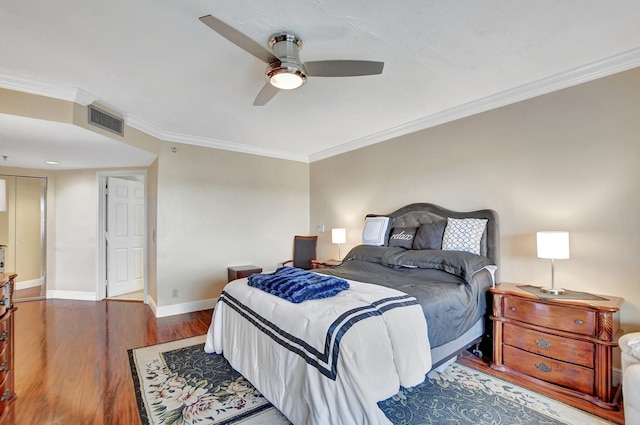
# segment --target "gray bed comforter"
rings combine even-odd
[[[422,306],[427,322],[429,339],[432,349],[457,338],[474,325],[485,313],[487,305],[486,300],[486,289],[492,285],[492,276],[489,270],[492,264],[488,258],[470,253],[455,251],[425,250],[408,250],[396,247],[385,247],[361,245],[356,247],[348,253],[341,265],[327,269],[314,270],[320,273],[358,281],[372,283],[393,288],[414,296]]]

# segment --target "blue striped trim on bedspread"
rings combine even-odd
[[[234,310],[258,329],[284,348],[300,356],[308,363],[329,379],[335,380],[337,376],[337,365],[340,348],[340,342],[348,330],[359,321],[376,316],[381,316],[384,312],[394,309],[418,304],[416,299],[409,295],[384,298],[367,305],[362,306],[343,312],[329,327],[326,334],[324,348],[322,352],[303,340],[281,329],[274,323],[263,317],[223,290],[218,302],[223,302]]]

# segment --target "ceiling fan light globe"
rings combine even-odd
[[[290,90],[298,88],[305,83],[301,76],[294,73],[283,72],[272,75],[269,80],[270,84],[279,89]]]
[[[293,64],[281,62],[280,63],[276,63],[268,65],[266,76],[269,83],[276,88],[284,90],[292,90],[298,88],[304,84],[307,78],[304,67],[297,64]]]

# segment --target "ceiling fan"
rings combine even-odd
[[[309,76],[328,77],[339,77],[373,75],[381,74],[384,66],[383,62],[357,60],[331,60],[304,62],[300,61],[299,52],[302,46],[302,42],[297,36],[287,33],[278,33],[270,37],[269,44],[271,51],[229,25],[210,15],[198,18],[205,24],[225,38],[244,50],[261,60],[267,63],[266,76],[267,82],[258,94],[254,101],[253,106],[263,106],[268,102],[281,90],[290,90],[295,89],[303,85]]]

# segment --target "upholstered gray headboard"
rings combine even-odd
[[[498,215],[496,211],[488,209],[466,212],[453,211],[430,203],[413,203],[405,206],[389,214],[368,214],[367,217],[386,216],[391,218],[389,228],[398,227],[415,227],[421,224],[430,223],[438,221],[446,221],[448,217],[460,219],[463,218],[474,218],[487,219],[488,221],[481,243],[481,254],[487,257],[498,266],[497,277],[500,266],[499,259],[499,243],[500,239]]]

